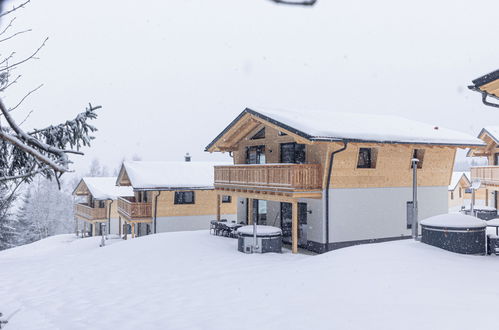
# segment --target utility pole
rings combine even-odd
[[[412,232],[412,236],[416,241],[418,238],[418,212],[417,191],[417,167],[419,160],[420,159],[414,158],[410,161],[412,162],[413,176],[413,205],[412,203],[413,211],[413,215]]]

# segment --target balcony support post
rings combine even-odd
[[[216,220],[219,221],[221,220],[221,195],[219,194],[217,194],[217,198],[216,213]]]
[[[292,203],[292,253],[296,254],[298,251],[298,203],[295,199]]]
[[[248,205],[247,204],[248,220],[248,225],[252,225],[253,223],[254,212],[253,207],[253,199],[249,198],[247,199]]]
[[[92,222],[92,237],[95,237],[96,235],[96,222]]]
[[[132,239],[135,238],[135,223],[131,223],[131,237]]]

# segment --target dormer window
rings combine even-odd
[[[262,139],[265,138],[265,128],[263,128],[257,132],[251,139],[252,140]]]
[[[375,168],[376,166],[376,162],[377,154],[376,149],[372,148],[359,148],[359,150],[357,168]]]

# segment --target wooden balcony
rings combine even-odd
[[[152,218],[152,203],[148,202],[135,202],[135,197],[119,197],[117,207],[120,214],[126,218],[130,220],[146,220]]]
[[[478,167],[471,167],[471,176],[472,180],[475,179],[480,179],[482,186],[499,186],[499,166],[482,166]]]
[[[107,219],[107,209],[106,207],[102,208],[95,208],[91,207],[87,204],[81,203],[77,203],[79,204],[75,204],[75,208],[74,209],[75,215],[81,218],[89,220],[98,220]]]
[[[289,192],[310,191],[322,190],[322,170],[320,164],[264,164],[260,165],[243,165],[221,166],[215,166],[215,188],[221,190],[232,190],[236,191],[240,189],[259,191]]]

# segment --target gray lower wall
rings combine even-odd
[[[118,235],[119,233],[119,218],[111,218],[110,221],[110,234],[113,235]]]
[[[166,232],[185,231],[204,230],[208,230],[210,226],[210,221],[216,219],[216,215],[204,215],[200,216],[189,216],[167,217],[158,217],[156,221],[156,233]],[[220,219],[226,219],[230,221],[236,220],[236,214],[223,214]]]
[[[407,219],[406,202],[412,200],[412,187],[391,187],[388,188],[330,189],[330,219],[329,238],[331,243],[339,242],[374,239],[391,237],[406,236],[411,234],[411,230],[407,228]],[[419,220],[435,215],[447,213],[448,209],[447,187],[418,187],[418,200]]]

